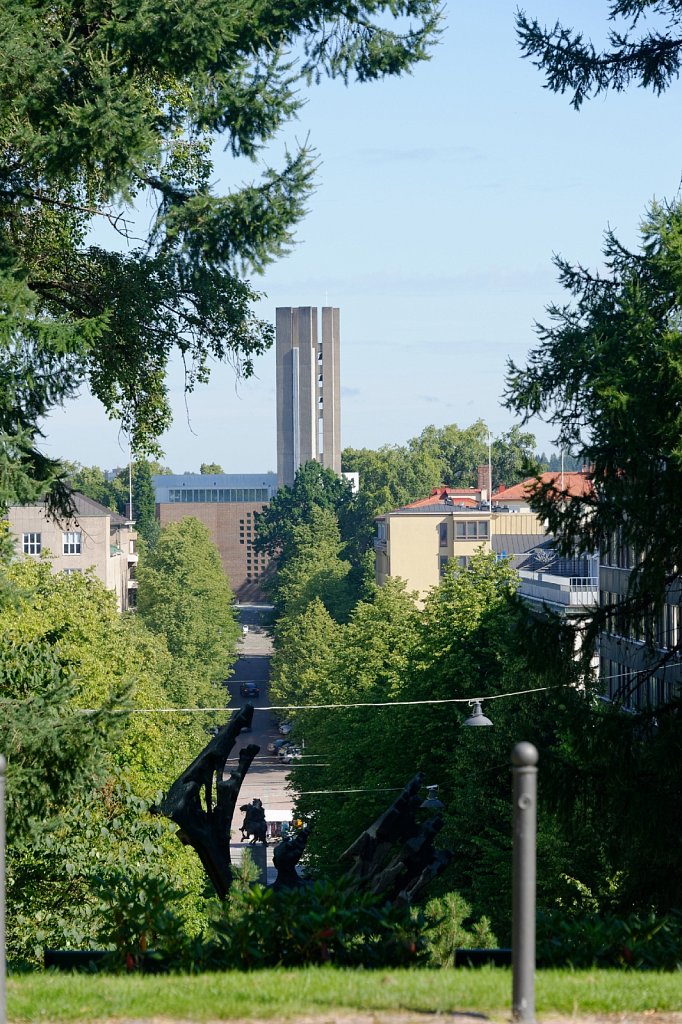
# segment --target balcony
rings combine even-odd
[[[571,608],[581,609],[599,604],[599,582],[597,577],[563,576],[542,571],[519,570],[520,579],[519,596],[531,602],[556,606],[566,609]]]

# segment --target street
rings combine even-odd
[[[259,697],[247,699],[255,706],[252,732],[243,734],[226,766],[227,771],[236,763],[240,747],[255,742],[260,748],[242,784],[238,807],[259,797],[265,809],[267,823],[291,819],[292,800],[287,788],[288,767],[273,754],[268,752],[267,745],[278,737],[276,720],[270,712],[257,710],[270,704],[268,686],[272,640],[263,629],[262,623],[269,620],[272,610],[270,605],[239,605],[239,622],[249,628],[239,643],[239,658],[234,667],[234,673],[227,685],[230,697],[228,708],[235,709],[242,707],[248,700],[240,696],[240,685],[245,682],[254,682],[260,689]],[[231,849],[232,862],[237,864],[246,845],[241,843],[239,829],[242,818],[240,812],[236,810],[233,822]],[[268,845],[268,881],[273,881],[272,856],[272,845]]]

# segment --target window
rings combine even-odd
[[[129,553],[131,554],[135,554],[137,549],[137,542],[135,539],[131,539],[130,541],[129,539]]]
[[[438,524],[439,534],[439,547],[447,547],[448,541],[448,527],[447,522],[443,522]]]
[[[486,540],[489,536],[489,523],[487,520],[477,521],[455,521],[455,540]]]
[[[81,531],[71,531],[63,533],[63,554],[67,555],[80,554],[81,552]]]
[[[63,570],[63,574],[67,576],[71,576],[75,575],[82,574],[82,570],[75,568],[67,568]]]
[[[444,576],[445,570],[449,560],[448,556],[439,555],[439,575],[441,578]]]
[[[36,555],[41,553],[41,533],[22,533],[22,541],[23,553]]]

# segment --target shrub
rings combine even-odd
[[[426,904],[424,912],[426,926],[428,930],[426,936],[426,954],[430,963],[435,966],[446,967],[455,967],[456,949],[487,948],[494,948],[498,946],[497,940],[491,929],[489,920],[484,916],[477,921],[469,921],[471,914],[471,907],[459,893],[453,891],[431,900]]]
[[[562,910],[554,910],[538,915],[538,962],[545,966],[571,966],[575,968],[611,967],[659,970],[679,970],[682,966],[682,911],[673,911],[665,915],[634,913],[623,919],[613,915],[590,914],[567,916]]]

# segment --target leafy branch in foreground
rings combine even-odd
[[[437,0],[364,0],[358,5],[342,0],[236,4],[200,0],[189,7],[153,0],[137,6],[66,2],[8,0],[0,10],[4,60],[0,69],[0,372],[8,381],[0,407],[0,434],[10,440],[24,430],[35,440],[45,416],[87,384],[111,416],[120,419],[137,453],[158,451],[156,439],[171,422],[165,379],[170,356],[178,351],[185,363],[187,388],[206,380],[212,359],[229,361],[243,377],[253,373],[254,359],[272,344],[272,328],[252,312],[259,295],[245,277],[288,251],[314,185],[315,157],[308,143],[299,144],[272,168],[260,160],[264,149],[303,108],[303,86],[325,75],[364,82],[407,72],[427,56],[438,35],[441,11]],[[219,195],[212,155],[218,138],[232,157],[261,162],[255,179]],[[19,463],[46,488],[51,481],[50,466],[35,466],[30,453]],[[152,210],[148,230],[139,223],[142,206]]]

